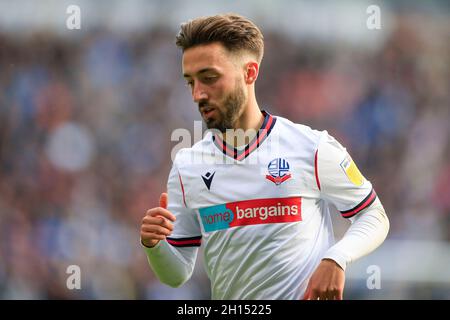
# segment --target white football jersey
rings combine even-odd
[[[325,131],[319,131],[264,112],[265,120],[259,133],[242,151],[225,144],[220,137],[210,132],[191,148],[180,150],[175,158],[168,182],[168,208],[177,218],[174,224],[174,231],[166,241],[174,247],[191,247],[193,257],[201,244],[203,248],[205,267],[211,282],[213,299],[301,299],[307,286],[307,281],[327,251],[334,243],[330,209],[335,208],[346,218],[352,217],[375,202],[376,195],[370,182],[363,177],[345,149]]]

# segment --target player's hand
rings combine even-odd
[[[143,245],[149,247],[153,247],[158,244],[159,240],[165,240],[167,236],[171,234],[173,230],[173,222],[177,219],[171,212],[167,210],[168,197],[167,193],[162,193],[159,200],[160,206],[155,208],[150,209],[147,211],[145,216],[142,220],[141,231],[140,233],[141,237],[141,241]]]
[[[313,274],[310,279],[303,299],[306,300],[342,300],[345,282],[345,272],[336,262],[330,259],[323,259]]]

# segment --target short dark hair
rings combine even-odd
[[[251,53],[255,55],[259,63],[261,62],[264,50],[263,35],[257,26],[250,20],[240,15],[231,13],[211,16],[201,17],[194,19],[182,24],[180,32],[176,37],[176,45],[184,51],[194,46],[216,42],[220,42],[231,52],[235,52],[243,50]]]

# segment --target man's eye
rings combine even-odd
[[[214,82],[217,78],[217,76],[210,76],[202,78],[204,79],[204,82],[209,83]]]
[[[194,81],[187,81],[186,84],[188,87],[192,87],[194,83],[192,82]]]

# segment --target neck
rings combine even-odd
[[[243,113],[241,114],[234,127],[235,131],[231,134],[224,133],[223,137],[227,144],[236,147],[242,146],[247,144],[255,137],[257,132],[261,127],[264,121],[264,117],[255,99],[254,95],[252,95],[244,109]]]

